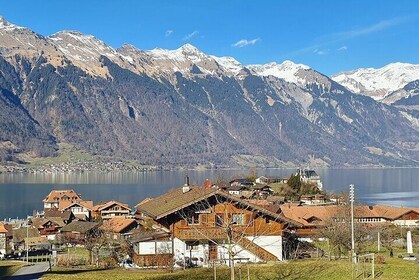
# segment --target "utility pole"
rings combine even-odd
[[[351,252],[353,260],[353,263],[356,263],[355,249],[354,230],[354,190],[354,185],[352,184],[349,185],[350,189],[349,193],[351,206]]]
[[[29,265],[28,255],[29,247],[29,218],[27,218],[26,233],[27,237],[26,242],[26,260]]]

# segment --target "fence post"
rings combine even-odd
[[[375,256],[373,253],[372,258],[372,278],[375,278],[375,271],[374,267],[375,263]]]

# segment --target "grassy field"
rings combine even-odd
[[[10,276],[15,272],[22,267],[26,265],[26,263],[18,261],[6,261],[2,260],[1,262],[0,260],[0,279],[4,279],[9,276]]]
[[[70,162],[79,161],[83,162],[90,161],[94,159],[90,154],[82,150],[75,148],[74,145],[63,143],[58,144],[59,148],[57,157],[34,158],[30,157],[23,157],[24,160],[30,162],[26,167],[37,167],[46,165],[51,164],[57,164],[65,162]]]
[[[300,260],[287,263],[256,265],[249,266],[250,275],[250,279],[313,279],[326,280],[351,279],[351,263],[347,260],[330,261],[324,260]],[[140,270],[136,270],[130,271],[119,268],[110,270],[100,270],[56,268],[51,272],[45,274],[42,279],[47,280],[58,279],[62,280],[71,279],[99,279],[103,280],[110,279],[114,280],[131,279],[157,279],[161,280],[178,279],[198,279],[203,280],[208,279],[213,279],[213,269],[192,269],[177,271],[173,273],[165,272],[156,272]],[[376,264],[376,274],[381,275],[376,279],[389,280],[400,280],[408,279],[419,280],[419,264],[410,262],[397,258],[387,258],[385,264]],[[217,269],[217,279],[229,279],[229,269],[225,267]],[[241,270],[242,279],[247,279],[247,269],[244,265]],[[239,269],[236,268],[237,279],[239,279]],[[362,279],[362,275],[361,277],[356,279]]]

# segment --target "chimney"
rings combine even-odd
[[[189,182],[189,177],[187,174],[185,177],[185,183],[182,188],[182,192],[185,193],[186,193],[190,191]]]
[[[211,188],[212,184],[212,182],[208,179],[207,178],[204,182],[204,188],[208,189]]]

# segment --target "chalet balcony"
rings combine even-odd
[[[222,228],[215,227],[211,228],[201,228],[197,227],[195,228],[190,227],[188,228],[179,228],[175,229],[175,237],[176,237],[182,240],[206,240],[210,239],[217,240],[222,240],[227,239],[227,234],[226,229]]]

